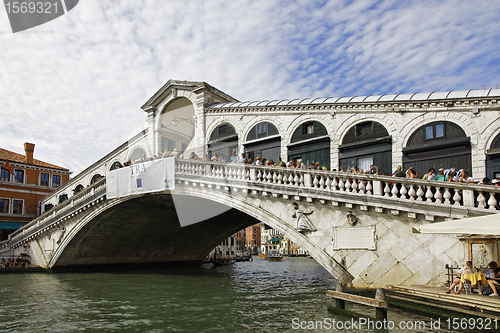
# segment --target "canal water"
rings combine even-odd
[[[333,320],[351,322],[350,318],[339,317],[327,312],[327,306],[334,304],[325,295],[327,289],[334,289],[335,281],[315,260],[304,258],[286,258],[281,262],[270,262],[255,257],[253,262],[238,262],[231,266],[214,267],[210,264],[203,264],[199,266],[156,270],[97,273],[62,273],[0,274],[0,332],[75,332],[79,331],[96,332],[374,332],[366,327],[343,329],[331,327]],[[402,321],[426,320],[430,319],[391,309],[388,320],[398,323]],[[410,330],[389,330],[389,332],[450,332],[423,328]],[[374,316],[374,310],[349,305],[348,308]]]

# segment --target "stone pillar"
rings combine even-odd
[[[155,129],[155,121],[156,107],[152,106],[149,106],[145,111],[147,114],[147,121],[148,129],[147,140],[148,148],[147,155],[148,153],[150,158],[151,157],[158,153],[156,147],[156,143],[155,139],[157,132],[156,134],[157,129]]]

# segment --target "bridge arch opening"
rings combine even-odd
[[[439,168],[448,169],[454,168],[456,170],[462,169],[468,172],[472,176],[472,168],[471,141],[462,128],[457,124],[447,121],[435,121],[423,125],[413,132],[408,141],[407,145],[403,149],[403,167],[405,171],[412,166],[416,171],[422,175],[426,173],[429,169],[433,168],[437,171]]]
[[[319,246],[294,228],[290,223],[279,218],[271,212],[257,212],[258,207],[249,203],[223,193],[206,193],[194,191],[188,187],[174,192],[182,199],[174,202],[172,194],[160,193],[108,200],[94,212],[79,220],[73,228],[69,229],[49,261],[47,266],[55,269],[89,265],[188,262],[199,262],[215,247],[230,236],[243,229],[262,221],[269,226],[280,231],[288,238],[313,256],[317,262],[327,269],[331,274],[344,280],[349,279],[349,274],[341,270],[333,259]],[[180,208],[186,210],[195,210],[203,217],[204,209],[214,205],[221,209],[221,214],[182,227],[177,212]]]
[[[210,157],[214,154],[218,156],[223,155],[228,159],[232,154],[234,150],[238,155],[238,134],[234,126],[227,122],[223,122],[216,127],[211,133],[208,141],[208,145],[207,149]]]
[[[326,168],[328,171],[330,168],[330,141],[331,141],[326,128],[321,122],[313,120],[314,121],[306,121],[298,126],[293,133],[288,148],[288,160],[296,159],[297,160],[301,160],[308,168],[311,163],[319,162],[321,166]]]
[[[281,137],[278,128],[270,122],[262,121],[251,128],[246,137],[246,141],[244,144],[244,152],[246,157],[254,160],[258,157],[264,158],[269,161],[271,160],[277,163],[277,157],[281,157]]]
[[[351,168],[355,166],[360,170],[368,171],[372,165],[375,167],[374,174],[377,170],[381,174],[391,174],[392,162],[392,138],[385,127],[381,123],[374,121],[362,121],[352,126],[346,133],[339,148],[339,167],[347,171]]]
[[[176,149],[179,153],[183,152],[187,156],[195,149],[194,144],[195,120],[195,110],[191,101],[185,97],[178,97],[166,105],[163,109],[159,117],[158,130],[158,152],[159,156],[165,155],[171,153]]]

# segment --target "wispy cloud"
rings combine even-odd
[[[78,172],[126,140],[129,133],[147,119],[140,106],[168,79],[205,81],[241,100],[343,96],[473,89],[499,84],[500,62],[497,46],[500,35],[499,8],[488,1],[471,2],[441,1],[274,1],[270,0],[234,1],[104,1],[86,0],[59,19],[25,32],[10,35],[6,13],[0,8],[0,67],[0,130],[2,147],[21,153],[23,141],[36,143],[35,157]]]

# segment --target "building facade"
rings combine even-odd
[[[246,249],[253,254],[258,254],[261,246],[261,225],[260,223],[251,226],[245,229],[246,238],[245,243],[246,241]]]
[[[68,181],[71,173],[68,169],[38,160],[33,158],[33,154],[35,145],[31,143],[24,143],[25,153],[24,155],[0,148],[0,240],[5,240],[10,233],[32,220],[49,207],[41,207],[40,202],[42,198]],[[66,198],[64,196],[58,199],[62,201]]]

